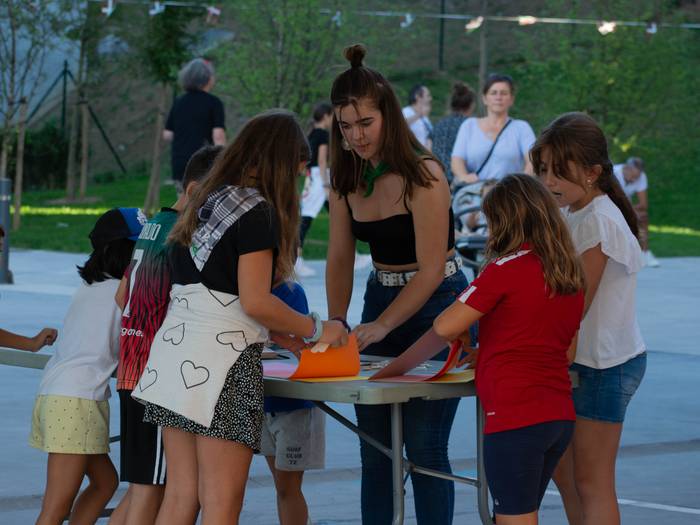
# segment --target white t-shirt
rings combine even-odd
[[[119,336],[121,324],[121,311],[115,301],[115,295],[120,281],[115,278],[89,285],[83,282],[76,292],[66,315],[54,354],[46,365],[38,391],[38,395],[58,395],[99,401],[108,399],[110,395],[109,380],[117,365],[119,349]]]
[[[427,117],[421,117],[410,124],[409,127],[419,142],[425,147],[427,147],[429,138],[432,133],[433,126]],[[402,111],[403,115],[406,120],[416,115],[415,110],[410,106],[405,106]]]
[[[513,119],[500,136],[491,156],[479,175],[479,180],[500,179],[511,173],[522,173],[528,153],[535,141],[535,135],[530,125],[525,120]],[[472,117],[465,120],[460,127],[453,148],[451,156],[460,158],[464,160],[469,173],[475,173],[484,162],[494,142],[479,127],[477,118]]]
[[[648,182],[646,174],[642,171],[638,179],[630,183],[626,182],[624,178],[623,171],[624,164],[618,164],[613,166],[613,171],[628,198],[632,198],[637,193],[647,190],[648,186]]]
[[[641,248],[628,226],[621,212],[606,194],[595,198],[587,206],[575,212],[564,211],[576,250],[580,254],[598,245],[608,257],[596,294],[581,324],[575,362],[592,368],[603,369],[619,365],[644,352],[645,347],[636,318],[636,274],[644,265]]]

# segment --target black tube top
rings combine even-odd
[[[408,265],[417,263],[415,235],[412,213],[399,214],[375,221],[355,221],[348,203],[351,217],[351,229],[355,238],[368,243],[373,261],[380,264],[391,265]],[[449,208],[448,252],[455,245],[454,221],[453,209]]]

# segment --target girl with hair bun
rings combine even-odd
[[[475,101],[475,94],[469,86],[462,82],[456,82],[453,86],[450,104],[451,114],[439,121],[435,126],[433,130],[433,144],[432,151],[444,166],[446,176],[451,185],[453,178],[450,167],[451,155],[456,138],[461,125],[473,112]]]
[[[454,251],[454,221],[450,207],[449,186],[439,162],[415,139],[403,117],[397,97],[387,80],[378,72],[362,65],[366,50],[363,45],[354,45],[344,50],[351,67],[336,77],[331,92],[334,116],[330,146],[331,157],[330,234],[326,275],[328,310],[330,317],[345,319],[353,287],[353,264],[356,240],[369,243],[374,268],[367,281],[361,324],[354,329],[361,350],[368,354],[397,357],[430,328],[436,315],[447,307],[468,284]],[[405,444],[408,460],[422,466],[451,473],[447,452],[448,440],[459,399],[436,400],[411,399],[404,407]],[[380,452],[361,441],[362,477],[361,499],[363,524],[388,524],[393,520],[391,462]],[[452,523],[454,500],[454,482],[413,473],[411,477],[415,496],[416,518],[419,524],[442,525]],[[391,437],[389,406],[355,405],[358,427],[388,447]],[[444,351],[437,357],[444,359]]]

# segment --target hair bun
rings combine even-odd
[[[463,82],[459,81],[458,81],[453,84],[453,93],[456,95],[462,95],[467,94],[470,90],[468,86]]]
[[[349,61],[352,68],[357,68],[363,66],[363,60],[367,52],[366,47],[362,44],[355,44],[344,49],[344,54],[345,58]]]

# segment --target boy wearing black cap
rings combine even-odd
[[[163,320],[168,307],[171,284],[167,245],[168,234],[200,181],[208,172],[216,157],[223,148],[219,146],[205,146],[196,152],[188,162],[183,179],[183,191],[172,208],[164,208],[145,225],[134,249],[132,263],[125,273],[116,296],[116,301],[123,309],[121,324],[119,364],[117,375],[117,389],[119,393],[121,437],[120,456],[120,480],[129,483],[129,489],[109,520],[111,525],[138,523],[147,524],[154,522],[162,499],[165,480],[165,459],[163,455],[161,428],[143,420],[144,406],[131,397],[147,362],[152,341]]]

